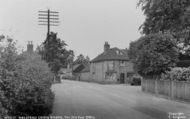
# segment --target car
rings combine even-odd
[[[131,85],[141,85],[141,81],[142,77],[138,76],[133,76],[130,82]]]

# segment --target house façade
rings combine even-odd
[[[133,67],[133,63],[129,60],[127,49],[121,49],[114,47],[116,48],[110,48],[110,46],[107,41],[106,43],[105,41],[104,48],[104,52],[99,55],[92,60],[90,64],[90,74],[91,80],[93,80],[97,82],[117,83],[128,83],[131,77],[133,76],[134,72]]]

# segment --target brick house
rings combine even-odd
[[[121,49],[114,47],[116,48],[110,48],[110,44],[109,46],[108,42],[105,42],[104,48],[104,52],[99,55],[92,60],[90,64],[90,72],[91,80],[97,81],[98,82],[123,83],[128,83],[130,79],[134,73],[133,67],[133,63],[130,61],[128,56],[127,49]]]

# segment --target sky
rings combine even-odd
[[[103,52],[103,48],[105,41],[109,42],[111,47],[117,47],[123,49],[128,48],[130,42],[138,39],[141,35],[138,29],[140,25],[144,22],[145,18],[140,8],[137,7],[138,0],[0,0],[1,5],[0,10],[0,35],[2,34],[7,35],[17,41],[17,45],[19,50],[24,49],[25,51],[28,41],[33,41],[34,46],[40,45],[44,41],[46,37],[47,31],[47,26],[38,26],[38,11],[42,10],[44,11],[48,9],[59,12],[59,26],[50,27],[50,31],[57,32],[59,38],[63,40],[68,44],[67,49],[70,49],[74,51],[76,56],[80,54],[87,55],[92,59],[99,54]]]

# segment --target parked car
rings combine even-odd
[[[133,85],[141,85],[141,79],[143,78],[137,75],[136,75],[132,77],[130,84]]]

